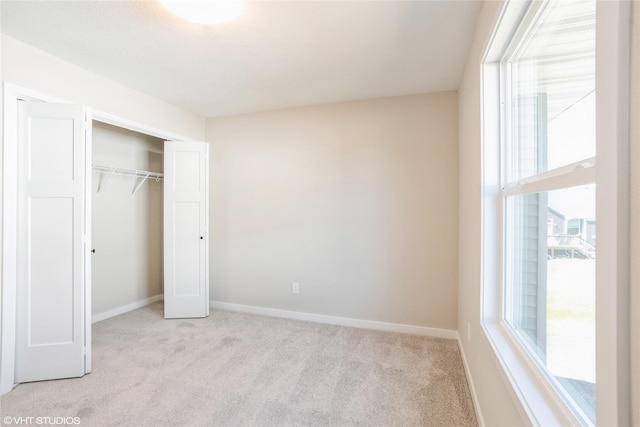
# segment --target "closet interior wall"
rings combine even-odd
[[[96,250],[92,257],[92,313],[94,320],[109,317],[108,314],[123,310],[163,293],[163,182],[148,178],[133,195],[132,191],[140,180],[132,176],[110,175],[93,171],[92,176],[92,248]],[[94,121],[92,141],[92,164],[158,172],[163,172],[163,141],[157,138]]]

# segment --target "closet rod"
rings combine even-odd
[[[97,192],[98,194],[112,175],[134,176],[137,180],[139,178],[142,180],[136,184],[132,192],[133,196],[147,179],[153,179],[157,182],[163,179],[163,173],[131,169],[100,165],[96,164],[92,164],[92,170],[102,174],[107,174],[107,176],[99,182]]]

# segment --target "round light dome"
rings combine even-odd
[[[206,25],[216,24],[226,22],[235,19],[241,15],[244,7],[243,0],[158,0],[162,5],[173,14],[183,19],[194,23]]]

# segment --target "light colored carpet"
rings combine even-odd
[[[432,338],[311,323],[216,310],[207,319],[166,320],[162,318],[162,302],[98,323],[93,328],[93,372],[83,378],[23,384],[0,398],[1,417],[80,417],[81,426],[467,426],[477,424],[457,344],[454,340]]]

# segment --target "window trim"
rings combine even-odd
[[[596,204],[599,232],[598,247],[609,254],[597,257],[596,292],[597,296],[596,345],[596,363],[597,425],[625,425],[630,422],[629,345],[629,256],[628,173],[629,95],[630,1],[623,0],[615,2],[596,2],[596,85],[598,89],[596,104],[597,141],[608,141],[597,145],[597,171],[594,163],[582,161],[561,168],[574,168],[577,186],[586,180],[593,182],[594,174],[597,188]],[[530,28],[543,2],[529,0],[525,2],[507,0],[503,4],[481,62],[481,121],[482,125],[481,192],[481,266],[482,270],[480,320],[483,332],[524,418],[536,425],[580,425],[580,420],[565,403],[526,352],[503,317],[502,256],[504,199],[500,182],[505,172],[500,141],[505,137],[503,127],[505,99],[503,83],[500,79],[500,61],[515,46],[510,42]],[[518,181],[515,186],[504,189],[505,193],[535,192],[551,183],[556,185],[565,171],[555,170],[535,178]]]
[[[597,116],[596,140],[607,142],[597,146],[598,167],[596,181],[599,190],[596,197],[596,208],[598,220],[598,246],[609,250],[599,252],[596,270],[597,313],[596,332],[597,420],[597,425],[627,425],[631,424],[630,372],[629,277],[630,260],[629,173],[629,141],[631,18],[631,1],[623,0],[614,2],[597,1],[596,46],[596,84],[598,88],[596,109],[607,113]]]

